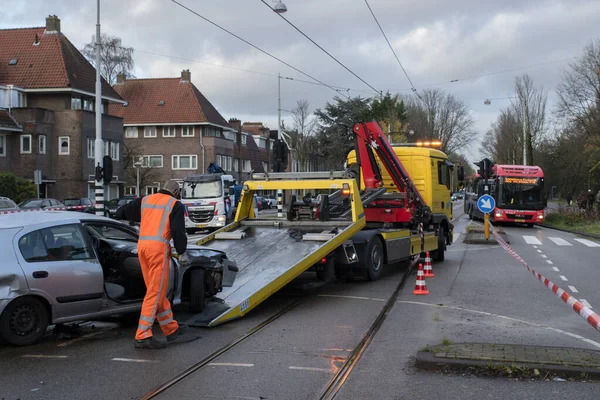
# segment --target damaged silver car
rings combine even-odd
[[[78,212],[58,211],[41,211],[0,215],[0,321],[0,339],[12,345],[28,345],[39,341],[44,335],[49,325],[96,318],[139,311],[146,290],[137,254],[138,232],[128,225],[103,217]],[[169,287],[167,295],[173,306],[188,301],[192,312],[202,312],[206,299],[220,291],[225,286],[232,286],[238,269],[234,261],[228,260],[225,253],[194,245],[188,245],[189,264],[182,266],[174,256],[171,261]]]

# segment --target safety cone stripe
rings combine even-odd
[[[426,284],[424,279],[423,266],[422,264],[419,264],[416,281],[415,288],[413,292],[413,295],[425,295],[430,293],[427,289]]]
[[[600,316],[594,312],[588,307],[542,275],[538,273],[525,262],[503,239],[498,233],[493,225],[490,222],[489,226],[491,231],[499,245],[526,268],[536,278],[553,292],[556,296],[560,298],[568,305],[579,315],[589,323],[592,327],[598,331],[600,331]]]

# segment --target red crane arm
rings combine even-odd
[[[376,152],[392,179],[394,183],[400,192],[405,192],[413,197],[417,207],[426,206],[426,203],[391,146],[388,141],[377,122],[371,121],[372,122],[359,123],[354,126],[354,132],[357,139],[356,141],[358,160],[362,170],[363,178],[366,188],[377,188],[383,186],[383,182],[380,169],[373,154],[373,150]]]

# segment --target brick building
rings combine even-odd
[[[48,16],[45,27],[0,30],[0,114],[0,152],[0,170],[12,172],[23,178],[33,180],[34,170],[38,169],[42,171],[43,182],[40,188],[40,196],[62,199],[69,197],[93,197],[95,121],[95,69],[61,31],[60,19],[55,16]],[[123,102],[118,94],[103,79],[102,84],[103,105],[102,132],[105,154],[113,157],[113,181],[105,195],[108,199],[119,196],[123,185],[123,167],[121,153],[123,132],[122,119],[106,114],[109,103]]]
[[[218,162],[226,172],[233,172],[233,162],[235,131],[215,108],[193,84],[189,70],[184,70],[179,78],[137,79],[127,79],[119,74],[114,90],[128,103],[124,105],[111,105],[110,113],[124,118],[127,188],[126,193],[134,193],[136,189],[136,171],[133,167],[133,160],[141,158],[142,162],[140,170],[140,191],[142,195],[156,192],[160,186],[170,179],[180,180],[189,175],[204,173],[211,162]]]

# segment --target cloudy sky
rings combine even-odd
[[[527,73],[549,92],[551,106],[555,88],[569,60],[580,55],[583,48],[591,39],[600,37],[600,0],[368,0],[371,6],[416,88],[438,87],[454,94],[470,105],[480,138],[503,107],[509,104],[514,77],[518,74]],[[200,89],[225,117],[264,122],[271,128],[277,127],[277,74],[303,80],[308,78],[251,47],[168,0],[101,0],[101,32],[121,37],[124,45],[135,48],[135,76],[140,77],[178,77],[182,69],[190,69],[193,83]],[[288,10],[286,17],[363,79],[378,90],[407,93],[410,86],[369,12],[364,0],[285,0]],[[327,56],[258,0],[178,0],[184,5],[297,68],[332,86],[348,88],[351,96],[373,97],[372,90]],[[82,48],[95,32],[96,0],[4,0],[0,13],[0,28],[43,26],[47,15],[57,15],[61,20],[62,30],[77,47]],[[307,99],[313,108],[322,107],[337,94],[331,88],[287,80],[281,80],[282,109],[291,110],[298,99]],[[464,153],[471,161],[479,158],[479,143],[475,143]],[[290,115],[284,112],[283,119],[291,122]],[[484,105],[484,99],[491,99],[491,106]]]

